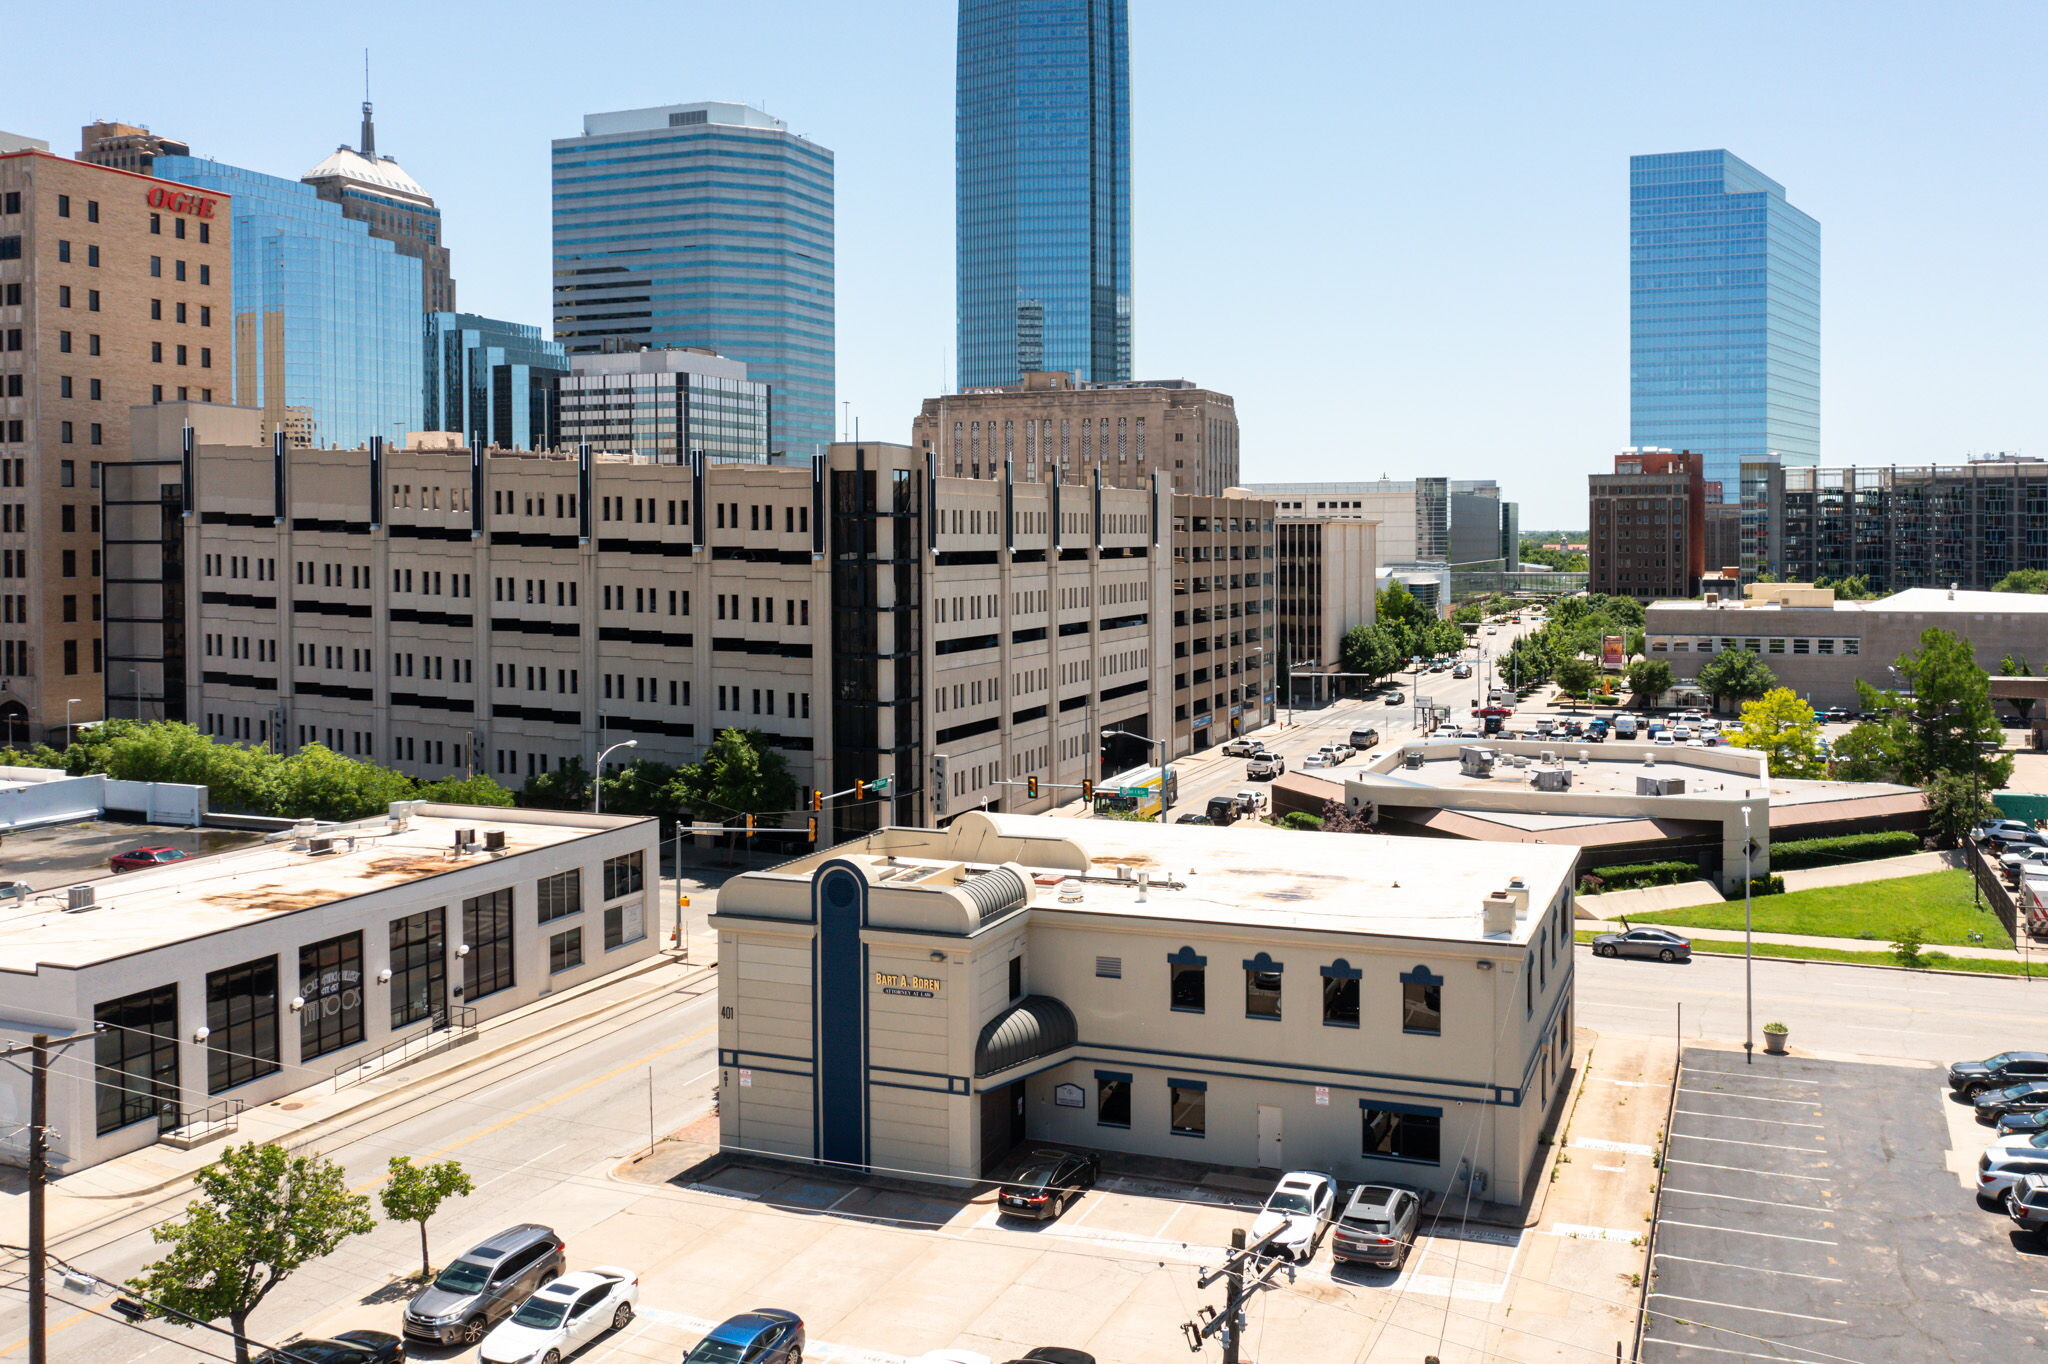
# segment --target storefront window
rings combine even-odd
[[[1362,1155],[1436,1164],[1440,1161],[1441,1118],[1440,1110],[1406,1106],[1362,1107]]]
[[[390,922],[391,1028],[397,1029],[430,1019],[442,1021],[446,1008],[446,973],[445,910],[438,908],[396,919]]]
[[[177,989],[173,984],[103,1003],[94,1010],[94,1021],[106,1026],[95,1038],[97,1132],[102,1135],[159,1114],[161,1108],[176,1104],[179,1076],[176,1027]]]
[[[608,901],[643,890],[644,880],[643,853],[636,852],[607,859],[604,864],[604,897]]]
[[[352,933],[301,948],[299,971],[299,995],[305,1000],[300,1015],[302,1060],[310,1060],[362,1042],[364,1030],[361,966],[362,934]]]
[[[277,1012],[278,967],[275,955],[207,974],[208,1092],[217,1094],[280,1070]]]
[[[463,907],[463,941],[470,951],[464,958],[464,999],[471,1002],[515,984],[513,952],[512,890],[507,888],[486,895],[465,899]]]
[[[538,922],[546,923],[581,911],[581,869],[575,869],[540,879],[538,886]]]

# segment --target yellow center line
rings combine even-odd
[[[59,1332],[75,1324],[84,1318],[103,1315],[97,1308],[87,1307],[60,1322],[46,1328],[46,1338]],[[0,1357],[12,1354],[26,1347],[30,1341],[28,1335],[23,1337],[4,1348],[0,1348]]]

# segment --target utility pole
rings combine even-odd
[[[45,1202],[48,1176],[48,1076],[51,1049],[94,1038],[94,1031],[55,1039],[41,1033],[33,1034],[27,1046],[17,1045],[0,1052],[0,1061],[26,1053],[31,1057],[28,1072],[31,1082],[27,1180],[29,1205],[28,1322],[28,1364],[47,1364],[46,1326],[48,1257]]]
[[[1232,1229],[1231,1242],[1232,1254],[1227,1264],[1226,1273],[1227,1294],[1224,1312],[1228,1320],[1223,1332],[1223,1364],[1240,1364],[1241,1328],[1244,1318],[1239,1301],[1243,1292],[1242,1253],[1246,1245],[1246,1233],[1242,1227]]]
[[[1191,1351],[1199,1353],[1208,1337],[1220,1337],[1224,1347],[1223,1364],[1239,1364],[1245,1321],[1244,1305],[1252,1295],[1272,1286],[1271,1280],[1283,1266],[1281,1259],[1264,1257],[1269,1244],[1279,1229],[1248,1246],[1244,1228],[1232,1229],[1231,1246],[1223,1267],[1206,1273],[1197,1280],[1197,1289],[1206,1289],[1219,1280],[1226,1282],[1226,1299],[1221,1308],[1200,1308],[1196,1320],[1183,1323],[1182,1330]],[[1246,1281],[1246,1265],[1253,1266],[1250,1281]],[[1294,1271],[1287,1265],[1290,1281]]]

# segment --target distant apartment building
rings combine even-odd
[[[925,453],[894,445],[840,445],[801,465],[453,448],[300,449],[259,440],[257,414],[233,408],[165,408],[138,414],[139,461],[113,472],[105,498],[124,593],[107,627],[120,652],[146,658],[143,683],[177,699],[171,714],[227,739],[296,747],[313,741],[426,778],[483,771],[512,786],[629,738],[639,759],[694,761],[724,728],[757,729],[802,785],[832,792],[888,776],[889,797],[828,810],[828,828],[944,822],[969,809],[1042,810],[1072,799],[1080,783],[1156,759],[1156,738],[1174,757],[1271,713],[1272,646],[1261,515],[1173,497],[1161,476],[1150,489],[946,477]]]
[[[123,661],[103,656],[100,508],[101,466],[128,456],[131,407],[156,402],[226,400],[231,380],[231,206],[228,197],[122,170],[26,150],[0,156],[0,743],[60,742],[67,726],[101,718],[103,689],[128,692],[133,680]]]
[[[377,153],[371,103],[363,102],[359,148],[342,145],[301,178],[324,200],[338,204],[344,217],[364,223],[373,237],[391,242],[398,253],[420,263],[422,308],[429,313],[448,313],[456,311],[456,286],[451,274],[450,253],[444,242],[441,213],[433,197],[391,157]]]
[[[560,441],[560,391],[569,366],[562,346],[543,337],[538,327],[454,312],[429,312],[425,318],[423,430],[453,432],[483,447],[553,449]]]
[[[1805,581],[1863,576],[1876,590],[1894,592],[1922,586],[1986,591],[2015,569],[2048,569],[2048,462],[2005,456],[1944,465],[1786,468],[1771,481],[1759,535],[1769,564],[1783,579]]]
[[[185,142],[153,134],[147,127],[102,120],[84,126],[81,130],[79,161],[146,175],[155,174],[154,161],[157,156],[190,156],[190,146]]]
[[[1593,592],[1649,600],[1693,595],[1707,567],[1705,484],[1701,457],[1690,451],[1641,450],[1616,455],[1613,473],[1589,476],[1588,588]]]
[[[567,449],[584,443],[601,452],[637,454],[665,464],[686,461],[694,454],[716,461],[769,463],[773,450],[771,439],[774,394],[768,384],[749,378],[747,364],[698,346],[650,349],[632,348],[572,356],[568,375],[561,382],[562,417],[560,442]]]
[[[585,115],[580,136],[554,140],[552,151],[555,334],[572,356],[597,352],[609,341],[652,347],[703,347],[747,363],[752,379],[775,391],[770,448],[800,462],[823,452],[836,430],[834,153],[757,108],[730,102],[701,102]]]
[[[957,477],[1000,479],[1007,464],[1019,480],[1031,482],[1052,477],[1084,482],[1099,472],[1107,485],[1146,488],[1155,473],[1165,475],[1172,492],[1218,496],[1238,482],[1239,436],[1233,398],[1186,381],[1087,382],[1058,371],[1028,373],[1019,382],[927,399],[912,425],[912,445],[935,455],[942,471]]]

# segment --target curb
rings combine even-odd
[[[1955,970],[1932,967],[1915,968],[1877,963],[1845,962],[1822,958],[1782,957],[1759,951],[1751,954],[1753,960],[1806,965],[1813,965],[1902,972],[1911,974],[1955,977],[1979,980],[1992,979],[2030,979],[2027,975],[1998,972]],[[1728,960],[1741,960],[1740,954],[1713,952],[1695,952],[1693,957]],[[2048,963],[2044,963],[2040,978],[2048,981]],[[1591,950],[1591,944],[1577,943],[1577,947]]]
[[[379,1101],[411,1098],[409,1083],[403,1088],[366,1092],[361,1101],[325,1115],[302,1128],[276,1140],[295,1151],[317,1139],[342,1120],[357,1118]],[[100,1193],[70,1192],[66,1196],[84,1202],[135,1199],[156,1194],[192,1179],[197,1170],[185,1172],[151,1185]],[[487,1051],[464,1056],[459,1066],[434,1073],[433,1078],[439,1078],[501,1057],[545,1039],[544,1035],[503,1043]],[[632,1006],[669,988],[665,984],[636,992],[559,1020],[559,1024],[571,1026],[609,1010]],[[631,979],[676,962],[661,952],[642,965],[606,978],[605,983]],[[579,1003],[578,997],[566,996],[556,1003]],[[75,1235],[93,1228],[91,1223],[66,1234]],[[698,967],[692,962],[692,972],[682,983],[689,983]],[[544,1012],[551,1005],[541,1004],[534,1012]],[[706,963],[703,969],[715,969],[716,961]]]

